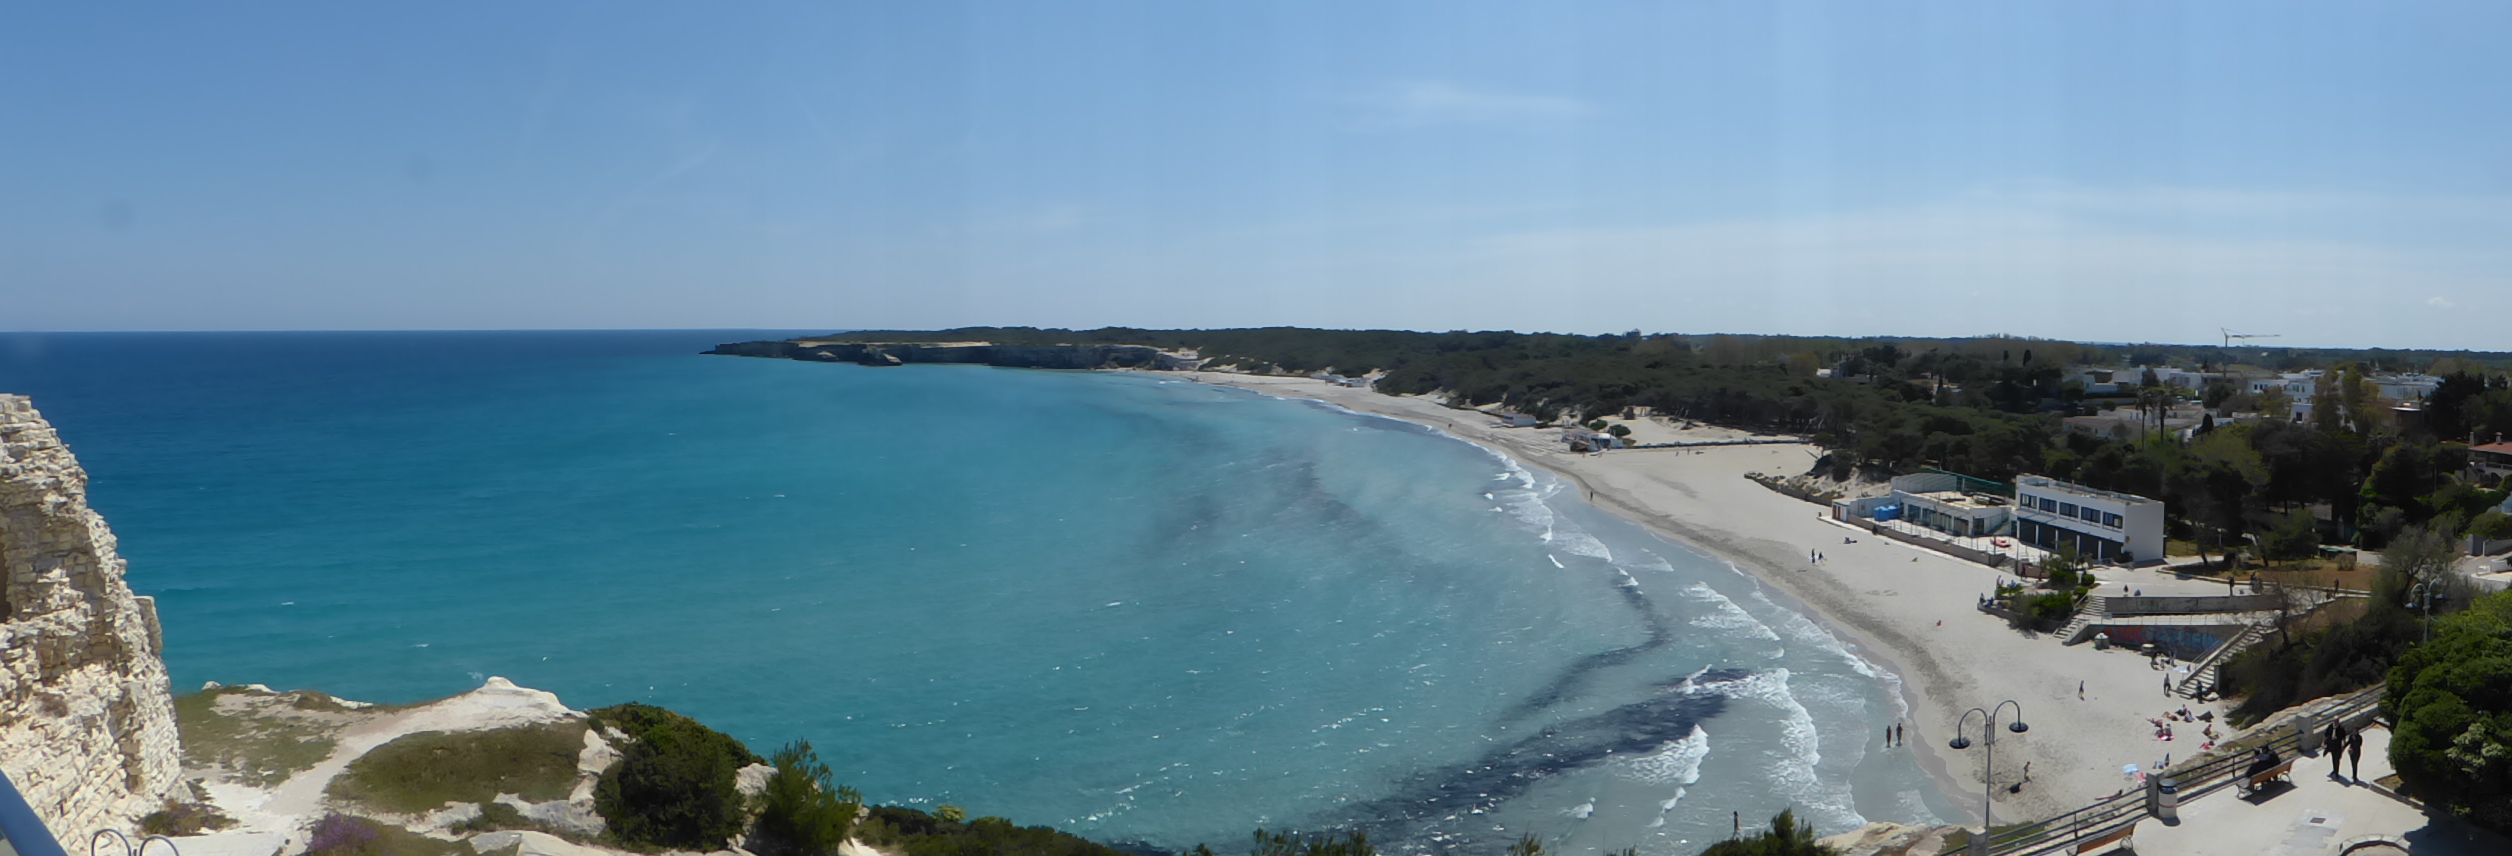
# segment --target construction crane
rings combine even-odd
[[[2229,347],[2232,340],[2237,339],[2246,340],[2264,338],[2277,338],[2282,334],[2237,334],[2232,332],[2227,328],[2219,328],[2223,335],[2225,347]]]

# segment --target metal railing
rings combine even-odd
[[[164,842],[164,852],[170,856],[179,856],[179,850],[174,841],[163,835],[149,835],[135,848],[128,837],[119,831],[111,829],[102,829],[91,835],[89,856],[106,856],[100,846],[108,837],[121,845],[121,856],[147,856],[149,845]]]
[[[1992,831],[1989,837],[1990,853],[1999,856],[2040,856],[2065,851],[2152,816],[2158,796],[2155,779],[2172,778],[2182,805],[2232,785],[2245,778],[2251,759],[2245,751],[2209,758],[2204,757],[2157,771],[2145,788],[2123,793],[2048,819]],[[2378,684],[2342,697],[2331,705],[2281,720],[2267,727],[2273,734],[2262,744],[2238,738],[2232,741],[2250,747],[2266,745],[2286,759],[2298,759],[2305,732],[2292,728],[2294,721],[2324,722],[2332,718],[2358,724],[2379,704],[2387,684]]]

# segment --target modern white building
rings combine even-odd
[[[2016,538],[2027,544],[2056,552],[2072,544],[2078,555],[2089,561],[2127,565],[2160,562],[2164,557],[2164,503],[2154,499],[2085,487],[2044,477],[2026,475],[2017,479],[2014,517]]]
[[[2006,497],[1977,490],[1966,490],[1965,478],[1947,473],[1922,473],[1897,477],[1891,481],[1891,503],[1898,507],[1893,517],[1958,537],[1982,537],[2003,534],[2012,519],[2012,509]]]

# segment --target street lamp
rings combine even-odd
[[[2432,602],[2437,599],[2447,599],[2438,589],[2437,584],[2430,582],[2420,582],[2412,586],[2408,601],[2402,608],[2421,609],[2424,617],[2423,642],[2430,643],[2431,615]]]
[[[2019,734],[2028,731],[2028,725],[2022,721],[2020,703],[2007,699],[1987,711],[1976,707],[1964,713],[1958,720],[1954,736],[1949,742],[1950,748],[1961,751],[1973,745],[1962,733],[1963,726],[1974,713],[1981,714],[1984,720],[1983,731],[1987,762],[1984,766],[1983,833],[1973,840],[1972,850],[1976,856],[1989,856],[1989,840],[1993,825],[1991,814],[1991,802],[1993,793],[1994,745],[1997,714],[2010,704],[2015,708],[2014,720],[2008,724],[2008,730]]]

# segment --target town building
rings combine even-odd
[[[2473,444],[2469,447],[2469,465],[2474,472],[2482,476],[2500,479],[2512,475],[2512,444],[2504,441],[2502,435],[2497,435],[2496,441],[2491,443]]]
[[[2160,562],[2164,557],[2164,503],[2154,499],[2086,487],[2044,477],[2027,475],[2017,479],[2014,511],[2015,537],[2027,544],[2056,552],[2072,545],[2079,556],[2091,562],[2129,564]]]

